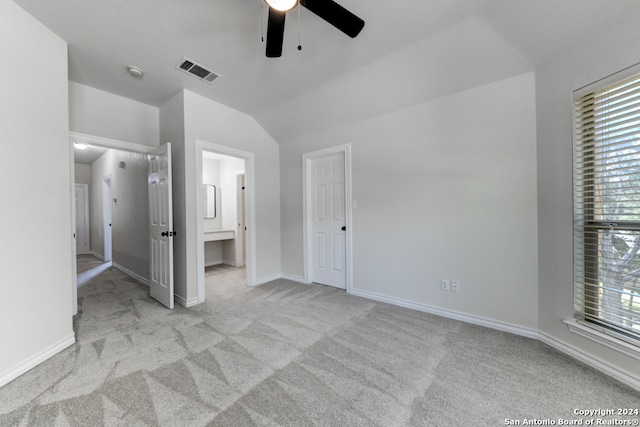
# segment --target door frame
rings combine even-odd
[[[345,247],[345,281],[347,293],[352,293],[353,285],[352,250],[352,212],[353,206],[352,191],[351,143],[336,146],[305,153],[304,152],[302,160],[303,174],[303,245],[304,283],[312,283],[312,264],[313,260],[312,235],[312,194],[310,174],[313,171],[310,165],[313,160],[340,154],[344,156],[344,169],[345,220],[346,224]]]
[[[102,197],[103,201],[102,206],[103,216],[102,214],[103,226],[103,252],[104,254],[103,259],[106,263],[112,261],[112,230],[113,208],[113,179],[112,174],[102,177]]]
[[[81,183],[75,183],[73,188],[78,187],[83,188],[84,196],[84,204],[83,208],[85,220],[84,227],[85,238],[85,242],[83,246],[81,254],[86,254],[90,253],[90,229],[89,206],[89,185]],[[75,200],[74,205],[75,207]]]
[[[97,146],[105,148],[127,151],[146,154],[158,147],[144,145],[131,142],[124,141],[70,131],[69,136],[70,176],[70,189],[72,196],[75,191],[75,155],[74,144],[78,143]],[[77,305],[77,285],[76,244],[74,237],[72,246],[72,279],[70,284],[72,288],[72,315],[76,315],[78,310]],[[72,224],[75,230],[75,197],[71,197]]]
[[[255,195],[255,153],[248,152],[203,140],[195,139],[195,145],[196,156],[195,163],[195,180],[192,184],[197,190],[202,185],[203,151],[207,151],[242,159],[245,161],[245,216],[247,230],[245,234],[245,259],[247,286],[257,286],[256,265],[257,265]],[[196,220],[196,253],[197,283],[197,295],[198,303],[205,302],[204,224],[204,219],[201,214],[203,210],[203,202],[202,191],[196,191],[196,211],[198,216]]]
[[[237,234],[242,237],[235,245],[235,261],[236,267],[242,267],[246,265],[246,231],[247,227],[246,212],[246,196],[245,192],[246,186],[246,173],[245,173],[235,175],[236,189],[236,219],[241,218],[242,225],[238,224],[236,226]],[[240,210],[242,210],[242,215],[240,215]]]

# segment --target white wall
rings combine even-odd
[[[236,176],[245,172],[244,159],[228,156],[216,156],[220,159],[211,159],[203,158],[203,183],[216,186],[216,218],[204,218],[204,231],[215,230],[236,230],[237,218],[237,199]],[[222,263],[236,265],[235,240],[224,240],[222,241],[205,242],[205,267]]]
[[[215,218],[204,218],[204,231],[213,230],[221,230],[222,228],[223,215],[221,199],[221,161],[212,159],[203,159],[203,184],[216,186],[216,214]]]
[[[67,47],[65,42],[12,2],[3,0],[0,4],[0,80],[2,95],[0,99],[0,139],[3,148],[10,151],[10,157],[0,169],[0,191],[4,208],[0,212],[0,219],[5,226],[0,243],[0,269],[2,276],[3,307],[0,311],[0,386],[74,342],[72,323],[72,239],[71,164],[68,134],[68,104]],[[46,64],[47,78],[42,78],[42,64]],[[39,262],[34,269],[34,259]]]
[[[220,168],[221,180],[220,185],[222,217],[222,228],[226,230],[235,230],[237,222],[237,186],[236,179],[237,175],[245,172],[244,160],[233,157],[225,157],[220,164]]]
[[[91,166],[86,164],[82,164],[74,163],[74,173],[75,183],[81,184],[85,184],[90,185],[91,183],[91,178],[92,174],[91,170]]]
[[[257,258],[256,273],[258,279],[280,274],[280,197],[279,146],[252,117],[188,91],[184,91],[185,146],[184,144],[185,162],[179,166],[184,168],[181,172],[185,178],[184,185],[185,205],[185,221],[182,225],[187,231],[181,238],[186,239],[186,270],[179,271],[176,266],[176,279],[187,284],[187,296],[189,300],[197,298],[196,237],[196,222],[198,218],[196,211],[196,181],[196,163],[195,146],[196,140],[206,141],[255,154],[255,207],[257,222],[255,231]]]
[[[404,48],[329,81],[281,104],[258,113],[255,119],[281,144],[306,133],[319,132],[362,121],[470,88],[529,72],[532,68],[528,60],[490,25],[479,17],[469,17]]]
[[[572,110],[571,99],[572,91],[632,65],[638,61],[638,41],[640,37],[640,27],[635,20],[628,20],[584,40],[577,45],[540,65],[536,73],[538,155],[539,277],[539,327],[542,334],[553,343],[563,345],[575,355],[590,358],[601,363],[600,369],[608,369],[619,377],[632,378],[640,385],[640,365],[638,361],[570,332],[562,321],[573,317],[572,174]]]
[[[172,142],[173,174],[174,230],[179,231],[174,240],[174,290],[177,301],[181,304],[191,305],[198,303],[198,296],[197,225],[202,219],[196,205],[196,192],[201,191],[201,178],[196,175],[196,140],[205,141],[254,154],[255,162],[255,207],[257,222],[255,229],[257,258],[256,273],[258,280],[280,275],[280,199],[279,146],[252,117],[186,90],[175,96],[160,108],[160,140]]]
[[[160,139],[162,143],[171,142],[172,168],[173,219],[174,225],[173,229],[179,233],[174,237],[174,293],[179,300],[186,301],[187,293],[186,270],[187,263],[186,254],[186,228],[185,189],[185,131],[184,108],[184,96],[181,91],[160,108]]]
[[[123,141],[152,146],[159,146],[159,109],[155,107],[74,82],[69,82],[69,126],[71,131]]]
[[[358,207],[353,212],[353,290],[364,294],[386,296],[414,304],[462,313],[529,330],[537,328],[537,244],[535,91],[533,74],[529,73],[471,89],[358,123],[305,136],[281,145],[282,243],[282,272],[299,277],[303,276],[302,241],[302,153],[346,143],[352,143],[353,195]],[[461,293],[440,291],[440,278],[458,279],[463,283]]]
[[[216,218],[204,218],[204,229],[205,231],[222,229],[221,191],[221,161],[212,159],[203,159],[203,183],[207,185],[216,185]],[[222,241],[213,241],[211,242],[205,242],[205,266],[210,266],[222,263]]]
[[[116,150],[109,150],[92,164],[93,174],[90,192],[92,194],[90,208],[91,236],[91,251],[104,256],[104,230],[103,181],[105,177],[111,176],[111,186],[112,198],[117,199],[112,204],[112,262],[124,268],[145,279],[149,280],[149,214],[147,172],[147,155]],[[120,162],[126,163],[124,168],[119,167]]]
[[[245,172],[244,160],[233,157],[225,157],[221,162],[221,198],[222,220],[222,228],[226,230],[237,230],[238,217],[237,206],[237,183],[236,181],[237,175]],[[221,242],[223,263],[231,265],[236,265],[235,240],[226,240]]]

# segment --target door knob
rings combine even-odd
[[[161,236],[169,236],[169,232],[167,231],[163,232],[162,231]]]
[[[346,231],[346,226],[342,226],[341,230],[342,229],[344,231]]]

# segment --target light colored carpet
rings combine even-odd
[[[110,267],[78,290],[80,311],[74,322],[78,343],[0,389],[0,425],[5,426],[491,426],[505,425],[505,419],[595,419],[574,415],[574,409],[640,408],[640,394],[557,352],[537,341],[357,297],[329,287],[278,280],[252,289],[243,285],[243,270],[227,268],[207,270],[207,303],[188,309],[167,310],[148,297],[148,289]]]

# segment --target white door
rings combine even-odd
[[[112,261],[112,206],[113,200],[112,195],[111,176],[103,178],[103,204],[104,236],[104,261],[107,262]]]
[[[169,142],[148,154],[148,179],[150,224],[149,228],[150,248],[150,295],[155,299],[170,309],[174,307],[173,253],[173,237],[176,233],[173,229],[172,208],[171,157],[171,147]]]
[[[313,282],[345,289],[346,279],[345,259],[346,249],[345,188],[345,178],[344,153],[311,160],[310,167],[311,208],[312,212],[311,223],[312,253],[312,267],[311,278]]]
[[[75,205],[76,213],[75,211],[76,239],[76,254],[85,254],[89,252],[88,203],[88,185],[84,184],[75,184]]]

